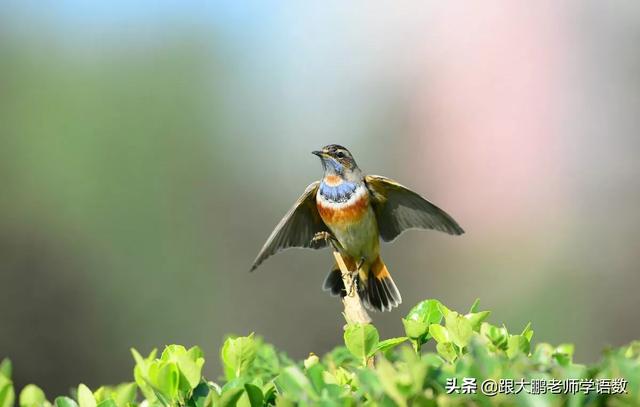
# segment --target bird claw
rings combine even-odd
[[[343,249],[339,241],[330,233],[326,231],[316,232],[310,243],[312,248],[320,248],[320,245],[323,241],[332,246],[335,251],[339,253],[343,253]],[[355,270],[342,275],[343,281],[349,283],[345,291],[348,296],[353,297],[357,291],[357,275],[365,260],[363,257],[358,263]]]
[[[343,282],[346,282],[348,287],[346,287],[345,292],[349,297],[353,297],[357,291],[358,280],[357,277],[357,271],[350,271],[342,274]]]
[[[324,242],[328,242],[331,237],[329,233],[325,231],[321,232],[317,232],[312,239],[310,243],[312,248],[318,248],[322,247],[322,243]]]
[[[320,231],[322,232],[317,232],[312,239],[312,243],[314,241],[327,240],[331,238],[331,236],[328,232],[324,231]]]
[[[322,232],[317,232],[314,236],[311,241],[311,247],[316,248],[320,248],[323,241],[332,246],[334,250],[339,251],[337,252],[342,252],[342,247],[338,241],[333,235],[326,231],[320,231]]]
[[[358,282],[359,281],[357,277],[360,269],[365,262],[365,258],[361,258],[357,264],[355,270],[343,275],[343,280],[349,282],[349,286],[347,292],[348,296],[352,297],[356,295]]]
[[[351,285],[349,291],[349,296],[351,297],[355,296],[357,291],[358,279],[356,278],[352,275]]]

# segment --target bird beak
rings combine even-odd
[[[312,151],[312,155],[313,154],[321,158],[323,158],[325,155],[326,154],[322,151],[321,151],[315,150],[317,151]]]

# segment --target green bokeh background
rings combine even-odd
[[[272,258],[255,273],[247,273],[253,259],[273,227],[307,184],[320,176],[320,165],[309,152],[333,141],[350,147],[363,170],[394,177],[450,211],[469,233],[458,239],[436,233],[409,232],[382,253],[404,297],[399,311],[373,316],[384,337],[401,335],[400,317],[422,298],[435,298],[464,310],[477,298],[515,331],[531,320],[538,340],[576,343],[578,361],[593,361],[606,345],[620,345],[640,336],[638,287],[639,191],[640,61],[636,48],[640,32],[640,7],[634,4],[603,5],[592,2],[498,6],[419,4],[396,6],[269,4],[225,2],[199,6],[174,2],[44,3],[7,1],[0,4],[0,356],[14,360],[16,386],[36,381],[50,394],[64,393],[81,381],[91,386],[131,378],[130,346],[143,351],[169,343],[199,344],[212,362],[225,334],[257,332],[298,359],[311,350],[319,355],[342,341],[340,303],[319,289],[331,262],[330,252],[291,251]],[[209,362],[207,377],[221,373]]]

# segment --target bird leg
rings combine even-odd
[[[344,306],[344,312],[343,314],[348,323],[370,323],[371,319],[363,305],[358,293],[354,288],[356,285],[354,273],[350,270],[348,268],[340,252],[334,251],[333,253],[336,263],[341,271],[343,283],[345,290],[348,294],[341,298]]]
[[[364,257],[359,260],[356,266],[355,270],[348,270],[345,264],[344,268],[340,267],[342,272],[343,282],[349,282],[345,287],[345,291],[349,297],[354,297],[357,292],[358,279],[356,278],[365,261]],[[316,232],[310,243],[314,248],[319,242],[324,240],[333,247],[334,251],[341,254],[344,253],[344,249],[338,240],[330,233],[326,231]],[[346,274],[344,273],[346,268]]]
[[[365,261],[365,259],[363,256],[357,264],[355,270],[349,272],[349,279],[352,283],[347,291],[349,296],[354,296],[356,291],[357,291],[358,282],[359,282],[358,278],[356,278],[359,273],[359,272]]]

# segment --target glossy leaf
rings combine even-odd
[[[5,379],[4,383],[0,382],[0,407],[12,407],[15,399],[15,395],[12,382]]]
[[[259,387],[249,383],[245,383],[245,390],[248,396],[251,407],[262,407],[264,402],[264,397],[262,391]]]
[[[482,322],[489,317],[490,313],[490,311],[480,311],[482,312],[470,313],[465,315],[465,318],[470,322],[471,326],[474,331],[479,331],[481,326]]]
[[[430,335],[439,343],[450,342],[449,334],[446,328],[438,324],[431,324],[429,328]]]
[[[374,353],[375,352],[385,352],[405,342],[410,338],[407,337],[398,337],[394,338],[391,338],[381,341],[376,345]]]
[[[78,407],[77,403],[72,399],[68,397],[64,397],[62,396],[56,398],[54,403],[56,407]]]
[[[0,376],[4,376],[7,379],[11,379],[12,375],[12,363],[10,359],[8,358],[4,358],[0,364]]]
[[[471,322],[456,312],[450,312],[445,318],[447,331],[452,342],[459,347],[462,348],[468,345],[473,332]]]
[[[79,384],[77,391],[77,398],[79,407],[96,407],[97,403],[93,393],[85,384]]]
[[[216,404],[221,407],[231,407],[236,406],[237,401],[241,398],[244,392],[244,387],[239,387],[237,388],[232,388],[224,392],[223,393]]]
[[[227,379],[238,377],[245,372],[255,359],[257,350],[257,346],[252,334],[245,337],[229,338],[225,341],[221,351],[221,357],[224,366]]]
[[[530,345],[528,339],[521,335],[511,335],[508,340],[508,345],[506,353],[509,358],[513,358],[519,354],[528,354],[530,349]]]
[[[21,391],[19,397],[19,407],[39,407],[43,405],[46,400],[45,393],[37,386],[33,384],[27,384]]]
[[[457,355],[454,345],[450,342],[441,342],[436,345],[436,349],[439,355],[443,357],[447,362],[452,362],[456,359]]]
[[[300,369],[295,366],[292,366],[285,368],[276,380],[276,384],[279,389],[295,399],[298,399],[304,396],[308,397],[317,397],[317,396],[309,380]]]
[[[344,341],[347,348],[353,355],[362,360],[365,360],[374,354],[379,341],[379,335],[377,330],[372,324],[349,324],[345,330],[344,335]]]

